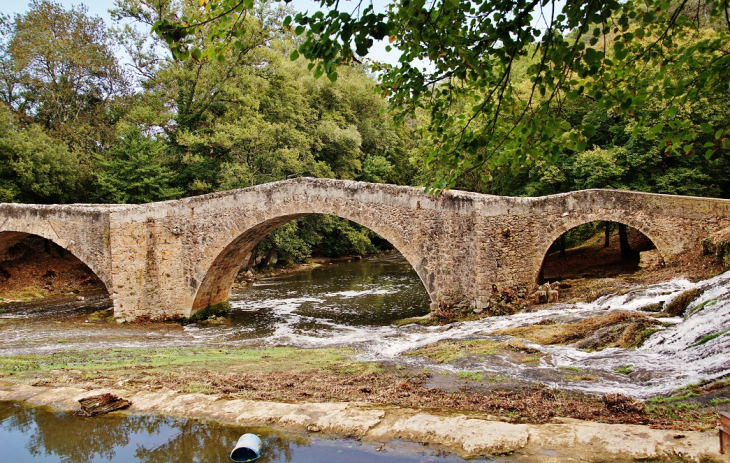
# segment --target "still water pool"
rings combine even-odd
[[[382,446],[369,445],[346,439],[330,440],[302,436],[286,435],[269,428],[261,428],[224,426],[213,422],[146,416],[105,415],[92,418],[81,418],[65,412],[54,412],[42,407],[34,407],[14,402],[0,402],[0,461],[12,463],[37,462],[87,463],[96,462],[112,462],[119,463],[134,462],[157,463],[180,462],[221,463],[231,461],[229,455],[240,435],[249,432],[257,434],[263,441],[262,454],[259,463],[291,462],[296,463],[361,463],[372,462],[395,463],[453,463],[466,461],[451,455],[441,455],[417,444],[390,442]]]

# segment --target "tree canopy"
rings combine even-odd
[[[646,130],[663,152],[679,152],[711,158],[726,152],[727,124],[705,122],[699,127],[713,138],[700,143],[692,120],[685,117],[686,104],[721,97],[728,93],[730,61],[730,6],[726,0],[559,1],[551,0],[398,0],[380,12],[370,3],[321,0],[319,12],[301,12],[286,18],[282,26],[292,28],[301,39],[291,54],[293,60],[303,55],[315,77],[325,75],[334,82],[339,68],[367,56],[375,41],[387,39],[400,53],[398,65],[376,64],[382,94],[388,98],[393,116],[401,124],[423,112],[428,119],[423,129],[423,167],[431,172],[430,186],[437,190],[452,187],[462,175],[477,172],[486,182],[499,167],[521,168],[541,161],[556,162],[566,151],[583,152],[598,129],[591,121],[571,121],[564,109],[567,102],[586,97],[608,113],[632,118],[634,134]],[[243,19],[256,8],[253,0],[199,0],[199,8],[177,18],[163,18],[152,26],[179,59],[223,59],[223,49],[238,46],[244,33]],[[194,38],[204,29],[210,45],[202,48]]]

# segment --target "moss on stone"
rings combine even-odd
[[[211,305],[197,311],[189,317],[186,321],[188,323],[196,323],[204,321],[209,319],[213,317],[219,318],[224,317],[230,312],[230,304],[227,300],[217,304]]]
[[[700,289],[694,288],[689,290],[685,291],[679,295],[665,306],[664,312],[671,316],[681,316],[693,300],[694,301],[700,294]]]

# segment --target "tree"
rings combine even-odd
[[[15,16],[12,23],[7,17],[0,21],[4,38],[0,40],[0,97],[5,104],[24,117],[24,121],[37,123],[48,135],[60,140],[81,155],[83,162],[89,161],[95,153],[111,144],[114,137],[114,126],[119,114],[119,108],[129,91],[127,80],[115,57],[111,40],[105,25],[101,19],[88,16],[86,8],[81,6],[65,10],[60,4],[50,1],[33,0],[27,13]]]
[[[67,203],[76,197],[80,185],[78,157],[63,144],[49,137],[39,126],[34,124],[21,129],[14,119],[12,112],[0,103],[0,202],[47,203]]]
[[[128,129],[120,137],[118,143],[104,155],[100,155],[97,161],[97,170],[95,174],[96,192],[96,199],[101,202],[110,203],[130,203],[137,204],[179,198],[182,194],[182,190],[171,185],[175,176],[171,169],[165,164],[164,152],[166,148],[164,143],[144,136],[138,129]]]
[[[727,127],[713,130],[714,138],[698,154],[692,144],[698,138],[687,119],[675,117],[684,104],[728,93],[730,6],[726,1],[712,0],[580,1],[563,3],[556,0],[493,0],[478,2],[467,0],[400,0],[381,13],[362,0],[351,6],[335,0],[321,0],[321,12],[298,14],[283,21],[286,27],[296,23],[295,33],[304,37],[291,58],[306,57],[315,77],[326,75],[332,82],[338,78],[338,67],[366,56],[376,40],[388,39],[401,53],[397,66],[379,65],[381,92],[388,97],[396,120],[402,122],[423,109],[429,116],[423,162],[432,179],[430,186],[437,190],[453,186],[460,177],[474,172],[487,182],[498,166],[521,168],[542,161],[554,162],[566,149],[582,153],[597,130],[590,121],[572,123],[563,112],[564,103],[584,97],[595,101],[602,110],[633,117],[634,110],[651,101],[658,105],[659,120],[636,115],[634,130],[649,129],[652,136],[664,134],[657,144],[663,151],[684,151],[711,157],[726,152]],[[201,0],[199,10],[177,20],[167,19],[156,22],[152,29],[165,39],[175,56],[185,59],[192,47],[191,37],[202,27],[214,29],[215,44],[200,53],[216,56],[229,44],[237,43],[231,25],[253,8],[253,0]],[[516,86],[514,77],[522,67],[530,85]],[[422,60],[431,61],[429,66],[419,67]]]

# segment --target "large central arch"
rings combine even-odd
[[[188,317],[198,310],[228,300],[235,279],[239,269],[259,242],[270,233],[287,222],[312,214],[328,214],[352,221],[373,231],[391,243],[404,257],[415,270],[433,302],[435,298],[433,292],[433,276],[429,275],[423,260],[416,252],[416,246],[403,239],[409,235],[391,225],[384,225],[382,221],[377,222],[377,212],[364,207],[357,209],[347,209],[344,213],[341,208],[323,202],[320,206],[306,212],[301,210],[311,209],[311,204],[292,204],[272,210],[264,217],[254,221],[243,219],[240,224],[209,247],[205,257],[196,268],[196,275],[200,283],[194,291],[194,298]]]

